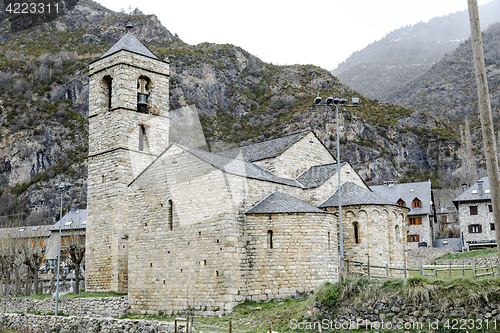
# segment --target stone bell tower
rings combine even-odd
[[[170,119],[168,107],[169,101],[169,65],[158,58],[131,33],[132,27],[128,25],[126,34],[109,50],[101,58],[89,64],[89,145],[88,168],[88,220],[86,234],[86,289],[93,291],[105,291],[128,292],[128,209],[131,192],[128,186],[168,145]]]

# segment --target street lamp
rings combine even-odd
[[[57,272],[56,295],[56,302],[55,313],[56,317],[58,315],[59,295],[59,290],[60,270],[61,248],[61,237],[62,221],[63,213],[62,206],[63,192],[67,191],[71,186],[71,184],[66,183],[62,183],[60,184],[56,184],[55,186],[55,190],[56,192],[60,192],[60,209],[59,232],[58,249],[57,268]]]
[[[352,98],[351,104],[347,104],[348,100],[343,98],[334,98],[330,96],[326,99],[325,103],[322,103],[322,98],[318,96],[314,99],[313,104],[315,106],[322,106],[335,107],[336,115],[336,128],[337,162],[338,186],[338,192],[339,220],[339,231],[340,237],[339,241],[340,245],[340,261],[342,271],[344,266],[344,258],[343,239],[342,216],[341,186],[340,159],[339,135],[339,131],[338,110],[339,105],[346,107],[358,107],[360,102],[359,98]]]

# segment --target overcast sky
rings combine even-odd
[[[146,0],[139,1],[124,0],[96,0],[111,10],[117,11],[121,9],[138,8],[146,14],[155,14],[170,32],[178,35],[184,42],[195,45],[202,42],[225,43],[237,45],[266,62],[283,65],[297,64],[313,64],[329,70],[334,69],[354,52],[362,49],[371,43],[382,38],[388,33],[401,27],[467,9],[468,0],[253,0],[249,1],[237,0]],[[493,0],[478,0],[479,6]]]

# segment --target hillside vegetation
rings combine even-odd
[[[65,200],[85,208],[88,143],[88,64],[97,59],[124,35],[124,27],[129,20],[134,26],[134,34],[161,58],[169,60],[171,72],[170,87],[170,106],[172,110],[192,103],[197,106],[203,129],[212,150],[264,140],[312,128],[329,148],[335,147],[334,118],[329,108],[315,108],[310,105],[319,92],[325,98],[330,95],[348,98],[361,96],[361,107],[340,111],[341,157],[352,164],[369,183],[378,183],[390,179],[409,181],[433,179],[437,187],[456,186],[459,182],[456,177],[440,177],[456,170],[460,164],[458,153],[458,138],[451,125],[437,117],[407,108],[371,100],[348,88],[326,70],[310,65],[278,66],[266,63],[238,47],[208,43],[188,45],[164,28],[154,15],[142,15],[138,9],[131,15],[113,12],[90,0],[81,0],[63,16],[43,24],[13,29],[8,18],[0,23],[0,156],[0,215],[4,221],[18,219],[37,224],[51,222],[51,217],[57,216],[58,199],[52,191],[54,183],[71,182],[73,186]]]

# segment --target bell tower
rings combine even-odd
[[[128,290],[128,209],[131,192],[128,186],[168,145],[170,119],[168,106],[169,102],[169,64],[161,60],[133,35],[131,26],[127,24],[127,33],[99,59],[89,64],[89,145],[88,168],[88,218],[86,234],[86,289],[94,291],[113,291],[124,293]]]

